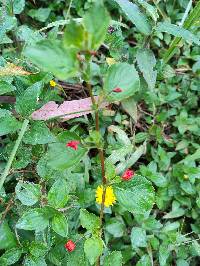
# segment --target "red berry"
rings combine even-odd
[[[118,88],[113,89],[113,92],[118,92],[116,93],[122,92],[122,89],[117,87]]]
[[[69,141],[66,145],[66,147],[70,147],[75,150],[79,149],[78,148],[78,144],[80,144],[80,142],[75,140],[71,140],[73,141]]]
[[[72,240],[70,240],[65,244],[65,248],[70,252],[71,252],[75,249],[76,245]]]
[[[132,178],[134,175],[134,171],[129,169],[127,169],[122,176],[122,179],[126,181],[132,179]]]

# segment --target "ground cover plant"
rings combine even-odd
[[[200,231],[200,170],[199,166],[200,154],[199,138],[200,134],[199,102],[200,72],[200,2],[188,0],[149,1],[139,0],[58,0],[48,1],[2,0],[0,7],[0,165],[0,266],[14,265],[37,266],[49,265],[86,266],[92,265],[117,266],[125,265],[148,266],[179,265],[177,266],[199,265],[200,247],[199,241]]]

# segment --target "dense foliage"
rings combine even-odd
[[[188,0],[165,0],[161,1],[127,0],[38,0],[2,0],[0,8],[0,169],[2,173],[0,180],[0,266],[13,265],[38,266],[48,265],[87,266],[91,265],[118,266],[122,265],[151,266],[176,265],[180,266],[199,265],[200,247],[199,241],[200,231],[200,170],[199,166],[200,154],[199,136],[200,132],[199,104],[200,84],[200,32],[199,28],[200,10],[200,2]]]

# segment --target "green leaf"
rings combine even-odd
[[[39,8],[37,9],[33,9],[29,10],[28,15],[37,20],[41,22],[45,22],[48,18],[50,14],[51,10],[50,8]]]
[[[147,240],[146,231],[143,229],[139,227],[133,227],[131,233],[131,241],[133,249],[135,249],[135,247],[146,247],[147,245]]]
[[[156,81],[157,71],[154,71],[154,68],[156,64],[156,60],[154,55],[152,51],[149,49],[144,48],[138,50],[136,56],[137,62],[140,70],[143,74],[143,76],[148,85],[149,89],[153,90],[155,86]]]
[[[125,226],[123,222],[123,221],[120,220],[116,218],[110,218],[106,224],[105,228],[107,232],[111,234],[113,237],[118,238],[123,236],[125,231]]]
[[[125,14],[128,19],[133,23],[140,32],[146,35],[150,35],[151,33],[151,26],[146,16],[141,12],[136,4],[134,4],[127,0],[113,0],[120,6],[122,10]]]
[[[12,7],[13,9],[14,14],[19,14],[24,10],[25,4],[25,0],[13,0],[11,4],[14,6]]]
[[[113,251],[113,252],[106,256],[104,260],[103,266],[120,266],[124,265],[122,263],[122,259],[123,259],[122,255],[120,251]]]
[[[35,145],[40,144],[45,144],[50,143],[55,141],[55,137],[54,136],[50,131],[48,127],[46,126],[44,122],[40,121],[35,121],[33,122],[32,122],[30,127],[26,132],[23,138],[23,142],[27,144]]]
[[[131,155],[128,159],[124,160],[120,163],[118,165],[116,169],[117,174],[118,173],[122,173],[123,172],[127,169],[134,165],[139,159],[142,155],[146,153],[146,144],[145,142],[137,148]]]
[[[134,122],[137,122],[138,118],[137,107],[137,103],[134,98],[135,97],[130,97],[126,99],[124,99],[121,103],[123,108],[132,118]]]
[[[176,37],[180,37],[184,39],[186,41],[190,43],[194,43],[198,45],[200,45],[200,39],[195,35],[191,32],[190,31],[176,25],[166,22],[161,22],[163,23],[158,23],[158,25],[156,29],[159,32],[165,32],[172,35]]]
[[[107,11],[103,5],[97,1],[92,6],[87,12],[85,15],[83,19],[83,23],[88,33],[88,49],[94,49],[94,50],[98,49],[100,45],[101,45],[105,38],[109,24],[110,19]]]
[[[151,266],[151,264],[152,266],[151,261],[148,255],[143,255],[139,261],[137,262],[136,266]]]
[[[8,250],[0,257],[6,260],[6,265],[10,265],[14,264],[20,259],[22,252],[23,251],[19,248],[13,248]]]
[[[83,228],[87,228],[85,229],[89,230],[93,232],[96,231],[100,228],[100,222],[99,217],[98,217],[94,214],[90,213],[85,209],[81,209],[80,212],[80,222]]]
[[[139,4],[145,9],[146,9],[147,14],[154,20],[155,23],[159,17],[159,13],[158,15],[157,10],[156,8],[145,1],[143,0],[138,0]]]
[[[63,143],[57,143],[49,144],[49,148],[47,154],[47,165],[56,170],[64,170],[69,168],[77,164],[83,158],[87,151],[84,147],[82,147],[80,143],[78,146],[78,150],[75,150],[69,147],[65,147],[67,142]]]
[[[168,246],[164,244],[162,244],[161,246],[160,244],[159,251],[159,260],[160,266],[166,266],[166,263],[168,258],[170,254],[169,249],[168,251]]]
[[[32,241],[29,246],[29,248],[30,254],[37,258],[45,256],[45,255],[48,251],[48,248],[44,243],[40,242]]]
[[[133,95],[139,90],[140,84],[139,78],[138,74],[133,65],[130,65],[126,63],[117,63],[119,64],[114,64],[110,66],[107,72],[104,85],[104,89],[107,99],[111,102],[124,100],[124,99],[129,97]],[[119,92],[115,92],[112,90],[116,88],[119,88],[123,91]]]
[[[0,226],[0,250],[3,249],[9,249],[16,246],[17,244],[16,239],[14,233],[12,233],[12,232],[7,222],[8,221],[3,221],[1,225]]]
[[[0,136],[7,135],[5,134],[13,133],[19,129],[20,129],[21,125],[21,122],[17,121],[11,114],[8,110],[0,109]]]
[[[38,202],[41,196],[41,189],[40,185],[31,183],[24,183],[20,181],[17,185],[15,189],[16,195],[16,197],[20,200],[22,204],[27,206],[31,206]]]
[[[130,181],[122,182],[121,181],[120,185],[116,186],[114,190],[117,200],[121,206],[125,208],[129,211],[138,214],[143,214],[151,209],[153,205],[154,201],[154,190],[150,182],[145,178],[141,176],[135,175]]]
[[[103,242],[101,238],[96,237],[92,237],[92,238],[87,239],[84,244],[84,251],[91,265],[92,265],[97,261],[98,257],[102,254],[103,250]]]
[[[59,213],[55,215],[52,220],[52,229],[58,234],[63,237],[67,237],[68,233],[68,222],[64,215],[60,213]]]
[[[57,208],[63,208],[66,204],[68,201],[69,195],[68,197],[69,191],[69,186],[65,180],[61,178],[59,178],[59,179],[55,181],[48,193],[48,202],[52,207]]]
[[[43,257],[37,258],[33,256],[27,256],[24,261],[24,262],[23,266],[47,266],[45,259]]]
[[[49,220],[54,214],[54,213],[53,209],[46,207],[42,208],[43,209],[38,208],[32,209],[24,213],[17,223],[16,226],[18,229],[29,230],[43,231],[49,224]]]
[[[43,40],[34,45],[26,47],[24,52],[25,56],[29,58],[32,62],[42,69],[47,72],[51,72],[58,78],[63,80],[64,79],[68,79],[68,78],[76,76],[77,70],[76,50],[70,48],[68,49],[64,49],[60,41],[44,40]]]
[[[85,47],[85,36],[84,27],[80,24],[79,24],[74,21],[72,21],[68,24],[67,24],[65,29],[63,43],[66,48],[71,47],[82,49],[86,49],[88,47]]]
[[[18,96],[16,100],[16,111],[22,115],[24,116],[28,116],[32,114],[33,111],[37,108],[38,104],[39,97],[42,89],[44,85],[42,81],[39,81],[34,84],[27,89],[25,91],[22,95]]]
[[[11,84],[3,80],[0,80],[0,95],[4,95],[3,94],[11,92],[15,90],[16,88]]]

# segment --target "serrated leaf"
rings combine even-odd
[[[8,221],[3,221],[0,226],[0,250],[3,249],[8,249],[16,246],[17,244],[16,238],[14,234],[11,230],[7,222]]]
[[[88,33],[88,48],[89,50],[94,49],[94,50],[98,49],[100,45],[101,45],[105,38],[109,24],[110,18],[107,11],[103,5],[99,2],[97,2],[93,3],[92,7],[87,11],[83,18],[83,23]]]
[[[30,254],[37,258],[45,256],[45,255],[48,251],[48,248],[44,243],[40,242],[32,241],[29,246],[29,250]]]
[[[97,261],[98,257],[102,254],[103,250],[103,242],[101,238],[93,237],[88,239],[87,239],[84,244],[84,251],[91,265],[92,265]]]
[[[143,229],[139,227],[133,227],[131,231],[131,241],[133,249],[136,247],[146,247],[147,245],[147,240],[146,231]]]
[[[65,47],[73,47],[81,49],[87,49],[87,47],[85,47],[85,43],[86,39],[84,38],[86,38],[83,25],[79,24],[81,23],[75,23],[77,22],[73,20],[68,24],[67,24],[65,29],[63,42]]]
[[[39,97],[44,84],[42,83],[44,82],[40,81],[34,84],[27,89],[25,91],[22,95],[18,96],[16,100],[16,106],[15,104],[16,110],[17,112],[24,116],[28,116],[37,108],[38,104]]]
[[[35,145],[40,144],[45,144],[53,142],[56,140],[54,136],[50,131],[48,127],[46,126],[44,122],[40,121],[34,121],[36,122],[32,122],[30,127],[29,128],[26,132],[23,138],[23,142],[27,144]]]
[[[114,188],[114,192],[116,196],[117,200],[121,206],[122,206],[130,212],[137,214],[143,214],[151,209],[154,203],[154,190],[150,182],[145,178],[137,175],[133,177],[130,181],[126,182],[121,182],[120,185],[119,185]]]
[[[11,265],[16,263],[20,258],[22,253],[22,249],[18,248],[13,248],[8,250],[1,256],[1,260],[2,258],[6,260],[6,265]]]
[[[68,197],[69,191],[69,186],[65,180],[61,178],[57,180],[56,180],[50,189],[48,193],[48,202],[52,207],[57,208],[61,208],[65,206],[68,200],[69,196]]]
[[[61,143],[55,143],[49,144],[49,148],[47,154],[47,166],[51,167],[52,169],[59,170],[64,170],[69,168],[76,164],[83,158],[87,151],[86,149],[80,145],[79,143],[77,151],[69,147],[66,147],[66,143],[68,142],[66,137],[66,141]],[[78,138],[74,138],[75,141]]]
[[[130,97],[126,99],[124,99],[121,103],[123,108],[132,118],[134,122],[137,122],[138,118],[137,106],[137,102],[135,101],[134,97]]]
[[[0,136],[7,135],[5,134],[13,133],[19,129],[21,128],[21,122],[17,121],[17,120],[13,115],[12,117],[11,112],[8,111],[3,109],[0,109]],[[8,112],[5,112],[6,111]]]
[[[99,229],[100,227],[100,222],[99,217],[98,217],[94,214],[93,213],[89,213],[86,209],[81,209],[80,212],[80,222],[83,228],[87,228],[86,229],[94,232],[95,231]]]
[[[32,209],[24,213],[17,223],[16,226],[18,229],[29,230],[43,231],[49,224],[49,220],[54,214],[53,210],[50,208],[44,207],[46,208],[38,208]]]
[[[127,169],[133,166],[139,159],[142,155],[146,153],[146,143],[144,143],[138,147],[131,155],[128,159],[124,160],[118,164],[117,169],[116,167],[116,171],[117,173],[121,173],[123,172]]]
[[[25,258],[23,266],[47,266],[45,259],[42,257],[37,258],[33,256],[29,256],[31,255],[28,256]]]
[[[180,37],[184,39],[184,40],[189,42],[190,43],[194,43],[198,45],[200,45],[200,39],[195,35],[191,32],[190,31],[176,25],[172,24],[168,22],[162,22],[158,23],[156,30],[159,32],[165,32],[172,35],[176,37]]]
[[[122,10],[125,14],[128,19],[133,23],[140,32],[146,35],[150,35],[151,33],[151,26],[149,22],[148,23],[148,19],[145,14],[142,13],[136,4],[131,3],[129,0],[113,0],[120,6]]]
[[[3,80],[0,80],[0,95],[4,95],[3,94],[11,92],[15,90],[16,89],[15,86],[14,86],[11,84]]]
[[[122,263],[122,259],[123,259],[122,255],[120,251],[114,251],[105,257],[103,265],[106,266],[120,266],[124,265]]]
[[[60,213],[59,213],[55,215],[52,220],[52,229],[58,234],[63,237],[67,237],[68,233],[68,222],[64,215]]]
[[[142,48],[144,49],[138,49],[136,56],[137,62],[140,70],[143,74],[143,76],[146,81],[148,85],[149,89],[153,90],[155,86],[156,80],[157,72],[154,68],[156,64],[156,60],[154,55],[152,51],[149,49]]]
[[[138,74],[133,65],[130,65],[126,63],[118,63],[110,66],[107,72],[105,80],[104,87],[105,94],[109,102],[119,101],[123,100],[133,95],[138,91],[140,87],[140,83]],[[112,91],[116,88],[119,88],[123,91],[119,92],[116,92]]]
[[[24,53],[27,58],[28,58],[35,64],[42,69],[47,72],[51,72],[53,74],[58,78],[63,80],[72,77],[76,76],[77,70],[76,50],[70,49],[72,48],[66,49],[63,48],[60,41],[42,40],[36,44],[26,47]]]
[[[31,206],[38,202],[41,196],[41,189],[40,185],[31,183],[24,183],[20,181],[17,185],[15,189],[16,195],[16,197],[20,200],[22,204],[27,206]]]

